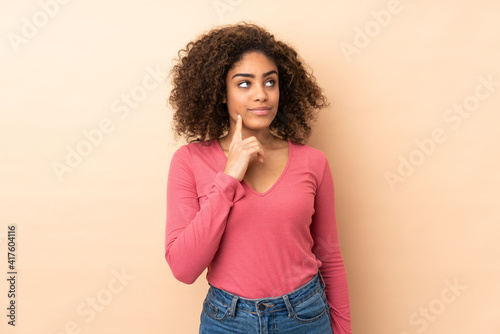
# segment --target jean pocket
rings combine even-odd
[[[323,291],[319,290],[311,296],[305,300],[293,306],[294,316],[293,318],[300,323],[310,323],[318,320],[324,316],[328,314],[329,308],[325,298],[323,298]]]
[[[230,309],[229,307],[224,305],[216,300],[214,300],[208,297],[206,297],[203,304],[203,312],[211,318],[216,320],[221,321],[225,320],[228,314]]]

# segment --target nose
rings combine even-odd
[[[267,95],[265,89],[261,84],[256,84],[258,85],[254,85],[255,89],[254,100],[256,101],[260,101],[262,102],[267,100]]]

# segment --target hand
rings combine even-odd
[[[242,119],[239,114],[236,123],[236,129],[229,147],[227,163],[224,172],[241,182],[244,177],[251,159],[252,157],[256,155],[259,162],[264,162],[264,151],[260,142],[253,136],[242,140]]]

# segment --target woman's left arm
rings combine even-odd
[[[346,272],[341,252],[338,235],[335,210],[334,188],[332,175],[329,164],[325,157],[323,174],[316,193],[315,202],[315,210],[311,227],[311,233],[315,243],[313,250],[316,256],[322,263],[320,270],[326,284],[326,293],[328,302],[331,307],[330,311],[332,322],[333,332],[336,334],[351,334],[350,304]]]

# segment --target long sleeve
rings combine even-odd
[[[173,156],[170,164],[167,187],[167,213],[165,251],[165,258],[169,265],[174,276],[180,281],[189,284],[194,282],[211,262],[219,247],[220,242],[225,230],[227,219],[233,204],[244,196],[244,190],[237,180],[221,172],[216,172],[212,183],[205,186],[202,195],[197,186],[197,175],[203,174],[203,166],[192,166],[189,149],[183,145]],[[203,200],[200,205],[200,196],[204,196]]]
[[[336,334],[351,334],[350,304],[346,272],[339,244],[335,211],[334,194],[334,188],[332,176],[328,162],[325,157],[325,167],[322,179],[317,190],[315,201],[315,210],[311,227],[311,233],[314,239],[315,243],[313,250],[316,256],[322,263],[320,270],[326,284],[326,291],[328,303],[331,307],[330,311],[332,322],[333,332]]]

